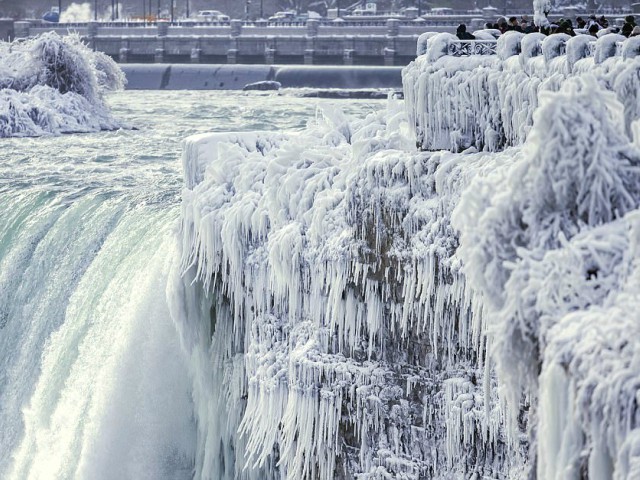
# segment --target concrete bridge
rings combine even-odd
[[[270,23],[266,21],[249,22],[238,20],[222,23],[184,21],[180,22],[95,22],[72,24],[54,24],[37,21],[18,21],[13,24],[13,35],[17,38],[24,38],[53,30],[60,34],[77,33],[94,49],[106,53],[122,63],[266,64],[347,65],[399,66],[408,64],[416,56],[416,45],[419,35],[427,31],[453,33],[459,23],[465,23],[470,31],[480,28],[488,21],[494,22],[499,14],[495,9],[488,8],[479,11],[463,12],[447,15],[430,15],[412,19],[390,18],[383,21],[368,21],[365,16],[359,21],[328,22],[310,18],[304,23]],[[576,16],[572,9],[571,13],[562,11],[552,13],[549,17]],[[531,12],[511,12],[510,15],[531,15]]]
[[[379,65],[405,65],[415,57],[417,40],[420,34],[428,29],[432,31],[451,32],[455,30],[455,25],[428,26],[422,22],[406,22],[396,19],[390,19],[385,22],[369,25],[347,25],[309,20],[304,24],[284,25],[270,25],[258,22],[253,23],[234,20],[226,24],[209,24],[160,22],[149,24],[136,23],[106,24],[95,22],[84,24],[46,25],[27,22],[14,22],[15,38],[24,38],[53,30],[62,35],[73,33],[79,34],[88,45],[111,56],[122,63],[159,63],[272,64]]]

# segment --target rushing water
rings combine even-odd
[[[166,304],[165,289],[167,276],[175,256],[174,236],[181,188],[180,141],[189,134],[213,131],[302,129],[320,107],[337,101],[272,95],[222,92],[122,92],[108,99],[116,115],[137,129],[46,138],[0,140],[0,406],[0,479],[190,479],[195,446],[195,431],[186,365]],[[348,113],[360,116],[382,106],[383,102],[342,100],[337,103]]]

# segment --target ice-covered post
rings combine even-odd
[[[30,22],[26,21],[15,21],[14,24],[14,35],[16,39],[21,38],[28,38],[30,34]]]
[[[539,27],[547,27],[550,23],[546,15],[551,11],[551,0],[533,0],[534,18],[534,24]]]

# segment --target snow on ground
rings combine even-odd
[[[185,179],[180,236],[182,259],[168,293],[184,348],[190,357],[199,446],[195,477],[209,479],[307,479],[532,478],[635,478],[640,470],[637,396],[640,349],[637,329],[640,227],[640,156],[636,105],[638,61],[587,57],[582,43],[567,41],[569,56],[561,55],[564,37],[541,41],[536,35],[521,38],[521,55],[508,35],[494,56],[459,58],[443,57],[449,37],[427,37],[427,51],[404,71],[406,113],[399,101],[390,101],[387,110],[355,121],[334,110],[322,111],[303,133],[204,134],[187,139],[184,152]]]
[[[112,116],[102,97],[105,91],[122,89],[124,82],[124,75],[114,61],[102,53],[93,51],[80,42],[79,37],[72,35],[60,37],[53,31],[28,40],[18,40],[12,43],[0,42],[0,137],[23,136],[39,136],[47,134],[90,132],[119,128],[119,124]]]

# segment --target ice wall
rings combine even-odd
[[[89,132],[119,128],[120,124],[112,117],[102,98],[105,91],[122,89],[125,77],[114,61],[102,53],[93,51],[84,45],[76,35],[60,37],[54,31],[29,40],[21,40],[11,43],[0,42],[0,137],[23,136],[38,136],[48,134]]]
[[[184,348],[189,354],[199,436],[195,477],[208,479],[565,478],[633,478],[639,471],[637,392],[637,314],[640,153],[635,137],[637,61],[606,57],[615,43],[599,41],[594,59],[587,43],[557,36],[543,42],[535,35],[501,42],[498,55],[460,59],[442,57],[450,37],[429,38],[426,54],[405,70],[405,105],[390,100],[387,110],[360,120],[347,119],[337,111],[324,111],[301,133],[210,134],[187,139],[184,151],[185,183],[180,234],[182,263],[168,292]]]

